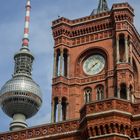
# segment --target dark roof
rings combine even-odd
[[[107,0],[99,0],[99,3],[98,8],[93,10],[91,14],[92,15],[98,14],[104,12],[109,11],[108,4],[107,5]]]

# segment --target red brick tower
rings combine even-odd
[[[54,52],[54,70],[52,90],[52,122],[70,119],[79,118],[79,111],[84,104],[92,101],[96,101],[110,98],[115,97],[134,102],[139,98],[138,95],[140,92],[140,83],[139,79],[140,75],[140,64],[139,60],[140,54],[139,40],[140,38],[133,24],[134,12],[132,8],[128,3],[114,4],[110,11],[107,5],[107,0],[100,0],[99,5],[97,10],[93,10],[90,16],[89,16],[74,20],[70,20],[62,17],[55,21],[54,21],[52,26],[54,39],[55,43]]]

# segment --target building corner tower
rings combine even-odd
[[[27,119],[35,115],[38,111],[42,103],[42,99],[41,94],[40,87],[33,81],[32,76],[32,65],[34,58],[29,49],[29,32],[30,12],[31,7],[30,3],[30,0],[27,0],[26,9],[25,23],[24,32],[24,36],[22,42],[22,47],[18,53],[16,53],[14,57],[15,63],[14,73],[12,79],[7,82],[6,83],[1,89],[0,94],[0,102],[2,109],[9,117],[13,118],[13,120],[10,124],[10,130],[14,131],[15,130],[19,130],[27,127],[26,120]]]
[[[139,48],[139,37],[134,26],[134,11],[132,7],[127,3],[113,4],[112,8],[108,8],[107,0],[99,0],[99,3],[97,9],[93,10],[90,16],[84,17],[77,19],[71,20],[64,17],[59,18],[52,23],[52,29],[54,41],[54,72],[52,86],[52,122],[56,122],[68,120],[75,119],[80,117],[80,111],[83,106],[88,104],[94,102],[100,103],[105,100],[117,99],[127,101],[125,102],[138,103],[140,100],[140,95],[139,97],[140,89],[140,83],[139,79],[140,75]]]

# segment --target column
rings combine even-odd
[[[62,116],[62,103],[61,99],[59,99],[58,104],[58,122],[62,121],[61,120],[61,116],[62,118],[61,114]]]
[[[91,102],[90,101],[90,95],[91,94],[87,93],[87,103]]]
[[[130,43],[130,54],[131,52],[130,59],[130,64],[132,65],[133,64],[132,53],[132,43]]]
[[[104,124],[103,129],[104,134],[107,134],[107,132]]]
[[[92,134],[93,136],[97,136],[96,135],[95,127],[92,127],[92,131],[93,129]]]
[[[84,93],[84,101],[86,105],[86,93]]]
[[[127,88],[127,100],[130,100],[130,88]]]
[[[59,75],[62,76],[63,74],[63,49],[61,49],[60,52],[60,68]]]
[[[134,103],[135,101],[135,99],[133,91],[132,90],[131,97],[131,102]]]
[[[69,118],[69,102],[67,102],[67,109],[66,116],[66,120],[70,119]]]
[[[51,122],[54,123],[54,102],[52,102],[52,106],[51,115]]]
[[[97,127],[98,131],[98,134],[101,135],[101,132],[100,127]]]
[[[56,67],[57,63],[57,54],[58,53],[54,52],[54,60],[53,73],[53,77],[54,79],[57,75],[57,65]]]
[[[126,59],[126,63],[128,63],[129,57],[128,52],[129,50],[128,45],[128,41],[126,36],[125,39],[125,51]]]
[[[116,41],[116,48],[117,60],[117,65],[120,61],[120,57],[119,48],[119,38],[117,36]]]
[[[120,100],[120,88],[118,88],[117,91],[117,96]]]
[[[70,66],[69,68],[70,60],[70,56],[71,55],[67,54],[67,76],[69,79],[69,70]]]

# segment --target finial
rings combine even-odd
[[[108,4],[107,5],[107,0],[99,0],[99,4],[97,9],[96,10],[94,9],[91,14],[91,16],[97,14],[104,12],[109,11]]]
[[[23,40],[22,45],[22,47],[26,47],[26,49],[29,45],[29,29],[30,17],[30,13],[31,7],[30,0],[27,0],[26,9],[25,21],[24,32],[24,36],[22,42]]]
[[[107,2],[107,0],[100,0],[99,3],[98,7],[97,12],[98,13],[104,12],[109,10]]]

